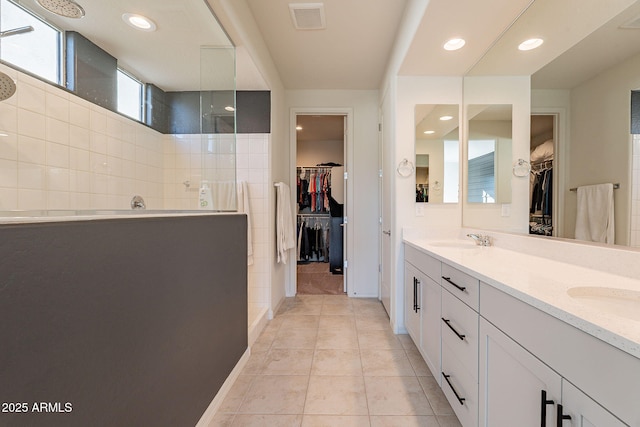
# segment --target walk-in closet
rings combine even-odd
[[[530,157],[531,170],[530,175],[530,192],[529,229],[531,234],[550,236],[554,235],[553,214],[554,210],[553,179],[554,169],[555,133],[555,115],[531,115],[531,134]]]
[[[297,250],[297,294],[341,294],[345,292],[343,268],[344,226],[344,116],[336,115],[297,115],[296,162]]]

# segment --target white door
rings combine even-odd
[[[560,402],[561,392],[561,377],[513,340],[482,318],[480,318],[480,348],[479,427],[507,427],[511,426],[536,427],[543,425],[549,427],[556,427],[556,405]]]
[[[380,299],[388,314],[391,316],[391,265],[392,261],[391,256],[391,247],[392,243],[391,234],[391,173],[388,172],[391,168],[390,144],[385,144],[383,129],[383,116],[380,112],[379,137],[379,160],[380,210],[379,226],[380,234],[380,260],[379,264],[380,290]]]

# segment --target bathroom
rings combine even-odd
[[[462,77],[467,68],[447,78],[437,71],[393,63],[380,88],[356,89],[292,89],[282,84],[270,62],[263,40],[250,30],[260,7],[256,2],[240,2],[235,6],[221,0],[210,4],[234,42],[238,74],[235,86],[239,92],[269,92],[269,127],[214,139],[217,147],[233,147],[234,153],[216,151],[216,163],[226,165],[228,174],[248,183],[252,209],[254,264],[248,267],[248,301],[254,340],[285,297],[292,297],[292,265],[276,264],[272,239],[275,232],[275,202],[273,182],[292,182],[290,109],[313,109],[350,108],[353,121],[351,153],[347,165],[355,182],[366,183],[370,199],[351,202],[348,256],[348,280],[356,296],[381,297],[391,317],[391,325],[396,333],[405,333],[404,309],[403,228],[477,229],[524,233],[528,226],[528,179],[511,178],[511,201],[482,207],[468,202],[463,191],[456,203],[416,205],[413,177],[403,178],[396,170],[402,160],[415,161],[415,109],[417,105],[457,105],[463,115],[468,105],[511,104],[513,117],[512,160],[528,159],[529,117],[532,111],[555,113],[572,105],[567,93],[534,90],[530,74],[517,69],[506,72],[482,71]],[[132,196],[142,195],[148,210],[196,210],[198,190],[206,170],[206,161],[215,155],[201,137],[161,136],[156,131],[77,98],[3,64],[2,70],[18,82],[18,94],[0,104],[0,124],[11,142],[2,145],[0,202],[3,210],[128,210]],[[577,169],[566,166],[565,188],[608,180],[620,183],[622,192],[638,195],[629,176],[603,177],[586,182]],[[421,17],[427,9],[426,1],[406,1],[406,9]],[[639,226],[632,213],[616,220],[617,230]],[[616,193],[616,215],[636,207],[637,203],[626,202]],[[393,194],[377,194],[380,168]],[[576,196],[567,193],[563,204],[569,223]],[[20,159],[20,144],[14,135],[23,134],[30,161]],[[511,15],[492,29],[495,39],[517,14]],[[426,13],[422,27],[413,23],[416,36],[433,22]],[[420,44],[406,43],[409,56],[422,50]],[[92,168],[115,167],[115,172],[96,173]],[[34,140],[46,140],[52,135],[50,147],[36,144]],[[580,38],[569,40],[556,54],[576,43]],[[598,24],[607,21],[614,9],[603,14]],[[524,9],[530,2],[518,2],[512,9]],[[633,233],[619,241],[632,244]],[[239,94],[236,103],[239,123],[241,107]],[[569,251],[580,257],[582,245]],[[566,237],[570,237],[571,224],[565,224]],[[494,57],[495,66],[505,66]],[[461,162],[460,177],[466,176]],[[618,3],[620,10],[628,5],[624,2]],[[561,132],[570,133],[568,123]],[[468,154],[460,149],[460,160]],[[379,217],[386,221],[379,229]],[[382,121],[382,137],[377,131]],[[256,63],[247,65],[248,56]],[[27,119],[29,126],[19,127]],[[166,51],[178,50],[167,45]]]

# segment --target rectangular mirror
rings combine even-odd
[[[493,204],[498,203],[502,204],[511,203],[512,135],[512,105],[504,104],[497,104],[493,105],[468,105],[467,110],[468,124],[467,189],[467,202],[472,203]]]
[[[459,104],[419,104],[415,109],[416,189],[416,203],[458,203],[459,183]]]

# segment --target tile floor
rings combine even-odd
[[[297,265],[297,291],[298,295],[344,295],[343,284],[343,275],[336,275],[331,273],[329,263],[317,262],[310,263]]]
[[[409,427],[413,426],[440,427],[461,426],[424,361],[408,335],[393,335],[388,318],[379,301],[370,299],[351,299],[345,296],[323,295],[306,295],[287,299],[277,315],[267,326],[252,348],[251,358],[219,409],[214,421],[214,426],[336,426]]]

